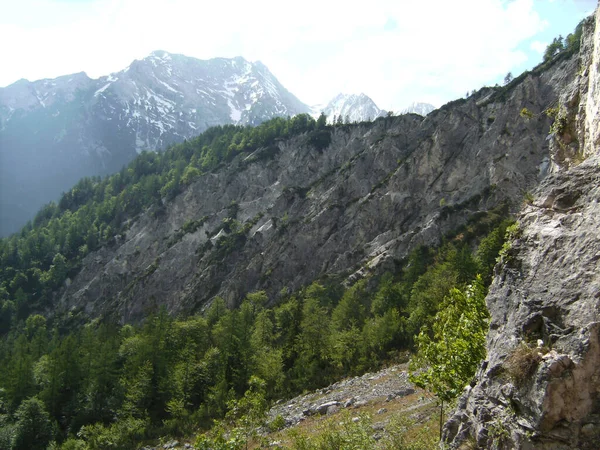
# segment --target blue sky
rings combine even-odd
[[[547,27],[533,37],[522,42],[517,49],[525,52],[528,58],[522,65],[515,66],[514,73],[520,73],[530,68],[539,62],[540,57],[538,52],[534,48],[541,48],[545,49],[546,45],[559,35],[565,37],[575,29],[580,20],[590,14],[596,6],[595,0],[590,1],[582,0],[577,1],[554,0],[538,0],[534,2],[535,8],[540,16],[548,23]]]
[[[21,78],[33,80],[83,71],[95,78],[125,68],[131,62],[159,49],[201,58],[242,56],[251,61],[261,60],[289,90],[307,104],[325,103],[339,92],[368,94],[381,108],[397,110],[414,101],[426,101],[438,106],[484,85],[500,83],[508,71],[516,75],[540,62],[545,47],[555,36],[572,32],[578,22],[596,7],[596,0],[398,0],[342,1],[304,0],[300,3],[269,0],[240,1],[172,0],[0,0],[2,4],[0,19],[0,40],[3,44],[0,86],[5,86]]]

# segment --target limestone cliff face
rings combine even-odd
[[[578,73],[563,90],[556,105],[556,121],[551,130],[551,172],[534,192],[534,200],[522,209],[518,217],[519,229],[510,249],[499,264],[487,300],[492,319],[487,343],[488,359],[481,367],[474,382],[461,397],[457,409],[445,426],[444,438],[451,448],[600,449],[600,141],[600,89],[600,15],[586,21],[578,63]]]
[[[293,291],[323,276],[354,279],[370,271],[391,267],[417,244],[436,244],[445,233],[466,222],[472,214],[490,209],[506,201],[518,208],[525,193],[540,183],[551,166],[548,136],[552,119],[542,112],[557,103],[559,94],[577,78],[578,59],[559,60],[546,71],[531,74],[503,89],[484,88],[470,98],[456,101],[424,117],[412,114],[380,119],[371,124],[341,126],[331,130],[331,145],[317,150],[307,135],[279,142],[277,148],[260,149],[251,155],[242,155],[225,168],[203,176],[160,210],[150,210],[130,223],[128,231],[112,245],[87,256],[82,269],[62,292],[56,309],[93,317],[110,314],[124,321],[138,320],[151,305],[165,305],[172,313],[188,313],[203,308],[218,294],[234,305],[248,292],[264,288],[274,303],[282,289]],[[530,119],[519,114],[524,107],[535,114]]]

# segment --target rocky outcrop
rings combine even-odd
[[[374,373],[367,373],[359,377],[350,378],[335,383],[325,388],[293,398],[285,402],[279,402],[270,409],[267,421],[270,422],[279,416],[285,421],[285,427],[294,426],[303,421],[309,416],[331,414],[345,408],[357,409],[370,404],[380,404],[411,395],[416,392],[415,388],[408,380],[408,374],[405,366],[393,366]]]
[[[161,209],[152,209],[129,223],[129,229],[115,243],[85,257],[82,270],[63,291],[56,310],[93,317],[110,314],[124,321],[137,321],[149,307],[164,305],[173,313],[188,313],[204,308],[217,294],[235,306],[247,292],[264,289],[274,303],[283,290],[294,291],[323,276],[354,280],[374,270],[391,268],[418,244],[438,244],[445,234],[468,221],[469,217],[507,202],[517,209],[525,193],[539,184],[550,167],[549,131],[553,119],[542,112],[558,102],[558,96],[577,76],[578,58],[559,60],[545,71],[527,75],[521,81],[500,89],[484,88],[471,97],[448,104],[425,117],[414,115],[380,118],[373,123],[331,127],[331,144],[325,149],[316,148],[306,134],[278,144],[277,149],[260,149],[250,155],[241,155],[229,165],[202,177]],[[531,118],[521,116],[523,107],[534,113]]]
[[[585,23],[583,40],[578,60],[580,68],[576,77],[566,86],[555,107],[556,117],[550,133],[552,172],[533,193],[532,200],[520,213],[515,238],[501,260],[487,298],[491,321],[487,344],[488,358],[478,372],[474,382],[461,397],[457,409],[444,428],[444,438],[451,448],[486,448],[509,449],[600,449],[600,285],[600,189],[599,114],[598,67],[600,63],[600,19],[597,15]]]

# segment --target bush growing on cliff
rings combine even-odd
[[[543,61],[547,62],[551,60],[556,56],[562,53],[573,53],[579,50],[581,38],[583,33],[583,28],[584,18],[576,27],[573,33],[571,33],[565,38],[560,35],[554,39],[547,47],[544,53]]]
[[[503,366],[506,371],[515,384],[515,385],[520,386],[534,373],[542,359],[542,357],[538,349],[530,346],[525,343],[520,343],[506,359]]]
[[[548,45],[546,49],[543,57],[544,61],[548,61],[563,50],[564,46],[563,37],[559,35],[559,37],[553,39],[553,41]]]
[[[486,355],[485,342],[489,321],[489,315],[485,303],[485,288],[479,274],[472,283],[464,290],[453,288],[440,306],[433,322],[432,329],[423,328],[417,337],[418,353],[411,359],[409,379],[418,386],[431,391],[440,399],[440,436],[442,429],[444,404],[458,397],[464,387],[473,377],[477,368]]]

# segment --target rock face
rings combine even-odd
[[[598,69],[600,65],[600,18],[598,14],[586,22],[580,53],[576,58],[580,69],[565,86],[556,107],[556,123],[550,136],[551,146],[552,172],[534,192],[532,202],[523,208],[518,218],[519,228],[511,247],[496,268],[496,275],[487,298],[491,321],[487,344],[488,358],[479,371],[474,382],[460,398],[458,408],[445,426],[444,437],[451,449],[469,443],[481,448],[514,449],[600,449],[600,262],[600,157],[598,136],[600,131],[598,108],[600,100]]]
[[[143,150],[161,150],[169,145],[197,135],[211,126],[229,124],[254,125],[277,116],[289,116],[310,111],[308,107],[287,91],[262,63],[249,63],[241,57],[230,59],[218,58],[205,61],[161,51],[157,51],[119,72],[93,80],[83,73],[32,82],[22,80],[0,90],[0,235],[15,231],[45,203],[57,199],[61,192],[68,189],[84,176],[103,175],[116,172]]]
[[[151,305],[165,305],[172,313],[190,313],[204,308],[217,294],[234,306],[249,292],[264,289],[274,303],[283,289],[294,291],[323,276],[354,280],[374,270],[391,268],[418,244],[438,244],[444,234],[466,223],[471,216],[507,202],[518,208],[524,193],[538,185],[550,166],[549,132],[552,119],[542,112],[558,101],[558,95],[578,72],[577,59],[559,60],[546,71],[529,75],[520,82],[501,89],[485,88],[469,98],[450,103],[424,117],[413,114],[378,119],[374,123],[330,127],[331,143],[326,149],[315,148],[306,134],[278,143],[277,151],[258,150],[252,155],[241,155],[225,168],[203,176],[160,210],[151,209],[130,223],[128,231],[113,244],[87,256],[80,272],[61,293],[56,309],[93,317],[110,314],[124,321],[137,321]],[[524,106],[535,113],[530,120],[519,115]],[[225,226],[223,218],[236,218]]]

